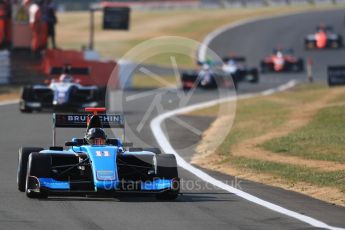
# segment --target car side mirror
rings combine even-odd
[[[70,142],[65,142],[65,146],[69,147],[74,146],[78,146],[78,142],[74,141],[68,141]]]
[[[123,143],[122,142],[122,146],[126,148],[133,147],[133,143],[127,142]]]
[[[199,66],[201,66],[205,63],[203,62],[198,60],[196,64]]]

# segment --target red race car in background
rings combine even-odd
[[[305,48],[308,49],[324,49],[328,48],[335,49],[341,48],[343,45],[343,40],[342,36],[333,32],[333,28],[329,26],[325,26],[321,25],[322,26],[317,27],[315,33],[307,35],[305,39]]]
[[[275,73],[284,72],[303,72],[304,70],[304,61],[302,58],[298,58],[293,54],[293,50],[292,49],[286,50],[279,49],[275,49],[271,55],[263,59],[260,64],[261,70],[262,73],[277,72]]]

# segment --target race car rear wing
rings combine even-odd
[[[81,114],[78,115],[74,114],[54,114],[53,117],[54,128],[87,128],[88,123],[88,119],[93,115]],[[98,115],[102,124],[102,128],[124,128],[124,119],[122,115],[116,114],[102,114]]]
[[[246,62],[246,58],[245,57],[237,56],[226,56],[222,58],[223,62],[227,62],[231,60],[235,61],[236,62]]]
[[[125,138],[125,126],[124,119],[123,115],[117,114],[97,114],[97,111],[94,111],[96,109],[93,109],[93,110],[94,114],[53,114],[53,146],[57,145],[56,144],[56,128],[88,128],[89,122],[91,117],[95,115],[99,116],[98,117],[101,122],[101,126],[99,127],[106,128],[116,128],[123,129],[123,134]],[[104,112],[103,110],[99,112]]]
[[[90,75],[90,68],[84,67],[72,67],[69,69],[69,73],[72,75]],[[59,75],[63,74],[65,67],[51,67],[49,71],[49,74],[52,75]]]
[[[333,31],[333,27],[331,26],[317,26],[316,29],[316,31],[320,31],[318,30],[323,29],[326,31],[330,31],[328,32]]]

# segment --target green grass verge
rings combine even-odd
[[[247,139],[255,137],[267,132],[285,123],[287,117],[290,112],[288,108],[281,104],[270,100],[265,98],[256,98],[258,99],[253,99],[241,101],[238,102],[237,109],[237,113],[235,121],[230,133],[220,147],[217,149],[217,153],[226,156],[230,154],[230,150],[233,145]]]
[[[345,171],[339,171],[325,172],[306,167],[247,158],[233,155],[232,148],[234,145],[258,136],[269,133],[279,128],[288,121],[289,116],[295,111],[301,108],[308,103],[316,102],[327,95],[333,90],[321,84],[304,84],[287,91],[268,96],[247,99],[238,101],[236,117],[233,127],[223,143],[218,148],[214,153],[224,159],[219,164],[229,167],[238,168],[242,170],[259,174],[271,175],[274,178],[281,178],[290,183],[302,182],[321,187],[326,186],[337,188],[345,193]],[[274,153],[281,154],[283,160],[285,155],[291,155],[309,159],[333,161],[339,163],[345,163],[345,106],[345,93],[324,107],[320,109],[312,119],[310,123],[286,136],[281,138],[275,138],[259,146]],[[192,115],[217,115],[218,105],[204,110],[193,111]]]
[[[240,168],[245,168],[253,172],[258,173],[267,173],[287,180],[292,183],[303,182],[313,185],[323,187],[334,187],[345,193],[345,171],[323,172],[318,172],[314,170],[302,167],[286,164],[275,163],[271,162],[256,160],[240,157],[233,157],[228,159],[224,163],[230,162],[231,164],[236,166]]]
[[[286,92],[278,93],[270,96],[253,98],[238,101],[237,104],[236,117],[231,131],[216,152],[224,156],[231,156],[231,148],[233,145],[245,140],[256,137],[265,133],[268,133],[273,130],[284,124],[293,110],[299,107],[318,99],[327,93],[329,89],[325,86],[320,84],[302,84]],[[218,116],[219,106],[214,106],[204,109],[194,111],[189,115],[200,116]]]
[[[345,109],[345,105],[341,105],[337,106],[334,106],[322,109],[318,112],[315,118],[307,125],[284,137],[273,139],[260,146],[272,152],[287,155],[299,156],[307,159],[324,160],[345,163]],[[344,100],[345,95],[338,99],[335,101]]]

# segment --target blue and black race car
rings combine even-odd
[[[173,154],[161,154],[158,148],[131,148],[127,150],[121,140],[106,138],[103,128],[124,128],[124,116],[104,114],[105,108],[89,108],[85,110],[94,113],[90,115],[86,114],[81,115],[53,114],[53,147],[47,149],[32,147],[24,147],[19,150],[19,156],[17,176],[18,191],[25,192],[29,198],[46,198],[50,196],[86,196],[90,195],[113,196],[122,193],[150,193],[156,195],[156,199],[171,200],[177,199],[179,192],[179,180],[176,159]],[[84,138],[74,138],[65,144],[68,148],[59,147],[55,146],[55,128],[87,128],[87,133]]]

